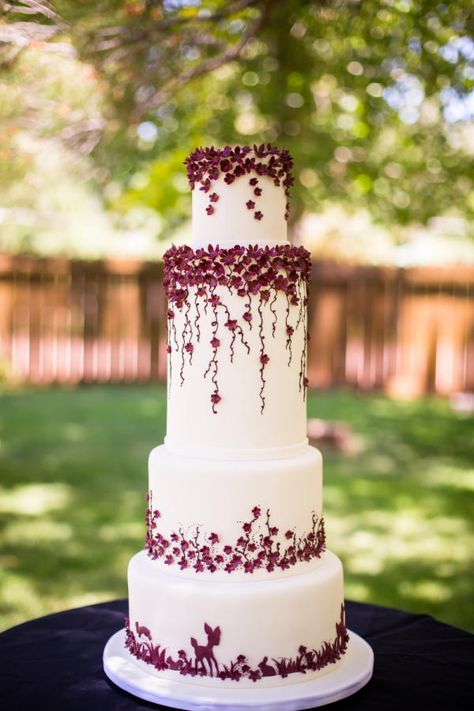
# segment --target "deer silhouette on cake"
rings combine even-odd
[[[210,676],[213,676],[212,664],[216,665],[215,668],[217,675],[219,672],[219,666],[212,649],[220,643],[221,631],[218,625],[214,630],[209,624],[205,623],[204,628],[208,638],[207,645],[199,645],[194,637],[191,637],[191,644],[194,649],[196,661],[196,671],[198,671],[198,664],[200,663],[203,671],[205,672],[205,660],[209,664]]]

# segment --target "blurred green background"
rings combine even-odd
[[[271,142],[290,149],[296,164],[289,229],[292,240],[307,245],[315,259],[379,267],[464,267],[450,289],[453,299],[464,293],[463,345],[473,338],[467,314],[472,313],[474,101],[474,42],[468,26],[471,4],[405,0],[313,2],[258,0],[115,0],[6,3],[0,0],[0,256],[31,257],[160,259],[167,246],[189,239],[191,202],[182,162],[194,146]],[[165,390],[155,385],[38,388],[12,379],[2,340],[9,331],[9,292],[0,290],[0,520],[0,624],[2,628],[48,612],[126,595],[126,562],[143,544],[147,454],[164,437]],[[309,416],[348,423],[355,437],[351,453],[325,453],[325,505],[329,545],[344,560],[347,597],[422,612],[462,627],[474,629],[472,507],[474,446],[472,413],[454,410],[446,397],[423,397],[406,403],[375,393],[361,394],[342,389],[311,394]],[[472,347],[464,346],[463,374],[472,366]],[[0,271],[0,277],[17,287],[21,277]]]
[[[147,456],[152,447],[162,442],[165,431],[166,392],[162,386],[92,386],[79,389],[19,390],[1,394],[0,467],[2,478],[0,493],[1,556],[0,601],[3,627],[49,612],[127,595],[126,570],[129,558],[143,546]],[[352,428],[356,445],[352,454],[325,453],[324,504],[329,547],[343,559],[347,598],[427,613],[452,624],[474,629],[472,593],[473,456],[472,417],[454,413],[444,399],[420,399],[414,402],[395,402],[381,396],[364,396],[342,391],[316,394],[309,399],[309,415],[331,420],[345,420]]]

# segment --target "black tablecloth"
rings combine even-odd
[[[102,669],[102,652],[108,638],[122,627],[127,608],[127,600],[119,600],[51,615],[15,627],[0,634],[0,710],[7,711],[125,711],[159,708],[124,692],[108,681]],[[347,622],[350,629],[364,637],[371,645],[375,654],[374,676],[367,686],[351,697],[330,705],[334,711],[403,711],[416,708],[420,711],[474,709],[474,635],[439,622],[426,615],[417,615],[391,609],[348,601],[346,605]]]

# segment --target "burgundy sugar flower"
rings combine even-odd
[[[242,527],[243,530],[248,533],[251,531],[251,524],[247,522],[243,524]]]
[[[173,319],[174,317],[174,312],[172,310],[168,310],[167,313],[167,318],[169,319]]]
[[[221,400],[221,397],[217,391],[216,391],[211,394],[211,401],[214,405],[218,404]]]
[[[252,186],[256,186],[258,183],[258,179],[256,177],[249,179],[249,184]]]
[[[266,365],[269,361],[270,359],[268,355],[264,353],[260,357],[260,362],[264,365]]]
[[[303,380],[303,383],[304,387],[308,387],[309,383],[309,380],[306,376]]]
[[[209,197],[210,201],[214,203],[218,201],[219,200],[219,196],[218,194],[214,192]]]
[[[184,347],[186,352],[191,353],[193,352],[194,348],[193,344],[190,342],[188,342]]]
[[[244,320],[249,323],[252,321],[252,315],[250,311],[246,311],[245,313],[244,311],[243,318]]]
[[[224,182],[229,185],[233,183],[235,179],[235,176],[231,173],[226,173],[225,177],[224,178]]]
[[[214,207],[211,205],[210,205],[206,208],[206,212],[208,215],[212,215],[214,212]]]
[[[286,539],[292,539],[293,537],[293,532],[291,530],[287,530],[285,534]]]
[[[254,190],[254,194],[257,196],[261,196],[262,194],[262,189],[260,187],[256,187]]]
[[[218,295],[214,294],[208,299],[208,302],[213,306],[218,306],[220,303],[220,298]]]
[[[213,544],[218,543],[219,541],[219,535],[213,532],[209,535],[208,540]]]
[[[259,518],[261,514],[261,509],[259,506],[255,506],[252,510],[252,514],[255,519]]]
[[[166,349],[168,354],[169,354],[173,351],[172,350],[170,345],[167,345],[167,349]]]
[[[251,210],[255,208],[255,203],[253,200],[249,200],[246,202],[246,206],[248,210]]]
[[[220,345],[220,341],[217,337],[213,337],[211,341],[210,342],[212,347],[214,348],[218,348]]]
[[[228,319],[224,325],[231,331],[234,332],[237,327],[237,320],[233,319]]]
[[[259,222],[262,219],[263,215],[264,214],[260,211],[256,211],[254,214],[254,219],[258,220]]]

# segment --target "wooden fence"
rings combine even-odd
[[[311,337],[308,367],[310,385],[322,387],[349,385],[361,389],[380,389],[397,396],[412,396],[425,392],[449,393],[474,390],[474,267],[406,269],[354,267],[328,263],[315,263],[313,274],[309,316]],[[38,259],[0,255],[0,370],[6,378],[34,383],[139,382],[163,379],[166,374],[166,325],[161,264],[136,261],[85,261],[61,259]]]

